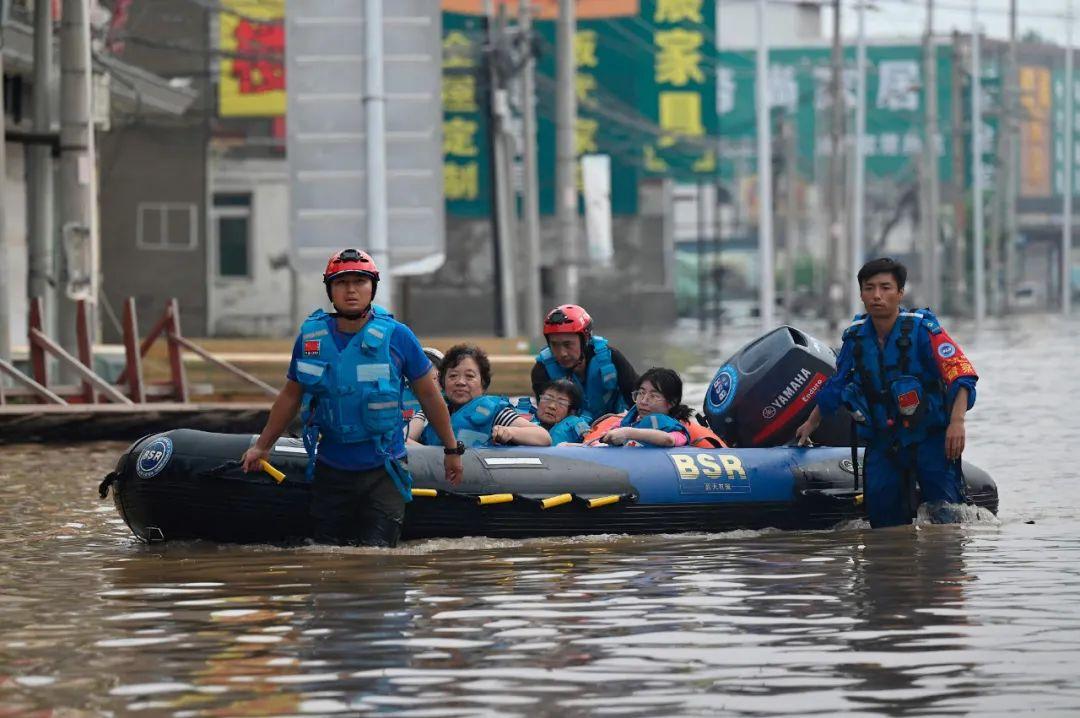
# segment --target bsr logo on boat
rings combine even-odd
[[[766,421],[770,421],[799,394],[813,374],[809,369],[803,368],[798,372],[784,389],[767,405],[762,409],[762,416]]]
[[[139,477],[145,479],[151,478],[159,474],[168,463],[173,452],[173,444],[171,438],[163,437],[150,442],[140,453],[136,463],[136,472]]]

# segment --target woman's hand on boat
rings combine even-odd
[[[257,471],[261,470],[260,461],[269,459],[269,450],[260,448],[256,446],[252,446],[246,450],[241,460],[242,466],[245,473],[252,471]]]
[[[631,437],[632,427],[620,427],[608,431],[600,440],[606,444],[618,446],[624,445]]]
[[[448,483],[455,486],[461,483],[463,475],[462,457],[457,454],[453,454],[444,456],[444,464],[445,478]]]
[[[511,427],[503,426],[493,426],[491,432],[491,442],[497,444],[511,444],[515,443],[513,432]]]

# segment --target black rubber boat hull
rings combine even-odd
[[[418,496],[408,505],[403,534],[404,539],[475,536],[515,538],[613,533],[638,534],[747,529],[819,529],[864,516],[861,499],[853,489],[850,450],[837,448],[697,449],[494,448],[468,451],[464,457],[465,479],[455,488],[443,481],[441,448],[415,447],[408,452],[415,489],[427,489],[436,496]],[[308,514],[309,484],[303,479],[307,460],[297,439],[280,439],[271,454],[271,464],[287,475],[280,484],[264,472],[243,474],[237,461],[254,437],[180,429],[140,439],[127,450],[102,485],[102,495],[111,488],[117,510],[137,537],[146,541],[205,539],[218,542],[273,543],[300,541],[311,534]],[[973,503],[997,513],[997,485],[983,470],[964,463],[967,491]]]

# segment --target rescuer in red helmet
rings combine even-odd
[[[543,330],[547,345],[537,356],[531,375],[534,394],[538,396],[545,386],[556,379],[569,379],[581,388],[584,398],[581,414],[590,421],[606,414],[625,411],[634,403],[631,396],[638,378],[635,370],[621,352],[609,346],[605,338],[593,335],[591,317],[581,306],[565,303],[551,310],[545,318]]]
[[[285,384],[274,403],[264,430],[243,456],[244,471],[258,470],[281,434],[300,410],[304,428],[304,443],[310,457],[308,471],[313,482],[310,508],[316,541],[340,544],[394,546],[399,539],[406,501],[411,500],[411,478],[400,461],[405,455],[401,395],[407,379],[444,448],[445,477],[452,485],[461,481],[463,446],[456,440],[432,364],[412,331],[374,302],[380,271],[367,253],[347,248],[331,256],[322,278],[335,313],[316,310],[304,321],[295,344]]]

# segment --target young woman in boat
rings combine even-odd
[[[586,445],[643,445],[665,447],[691,446],[697,448],[717,448],[726,446],[712,431],[696,422],[690,409],[682,403],[682,380],[674,370],[654,367],[642,374],[632,395],[634,406],[627,412],[604,417],[595,422],[584,438]]]
[[[479,447],[500,444],[511,444],[537,446],[549,446],[552,441],[544,428],[531,422],[530,418],[516,411],[506,398],[485,393],[491,382],[491,364],[484,350],[472,344],[459,344],[452,347],[446,354],[439,371],[439,381],[445,395],[456,437],[467,447]],[[428,423],[423,411],[414,415],[409,424],[408,437],[410,442],[432,445],[438,444],[438,435]]]

